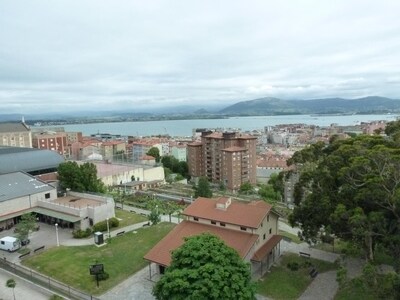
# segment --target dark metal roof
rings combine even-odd
[[[65,161],[63,157],[55,151],[47,150],[41,150],[33,148],[7,147],[0,147],[0,174],[22,171],[27,172],[31,172],[49,169],[54,169],[58,167],[60,163]]]
[[[4,133],[13,132],[28,132],[31,130],[23,123],[0,123],[0,132]]]
[[[54,190],[54,187],[53,187],[38,179],[25,173],[21,172],[14,172],[16,173],[2,174],[0,176],[0,202],[25,196],[35,194],[41,192]]]

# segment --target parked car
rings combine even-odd
[[[21,246],[24,246],[29,244],[30,243],[30,239],[26,238],[28,239],[24,239],[19,242],[21,242]]]
[[[0,249],[5,250],[9,252],[12,252],[17,250],[20,249],[21,245],[20,241],[17,238],[13,237],[7,236],[0,239]]]

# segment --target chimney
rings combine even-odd
[[[229,197],[221,197],[217,200],[216,207],[216,208],[221,210],[225,210],[230,206],[231,202],[231,198]]]

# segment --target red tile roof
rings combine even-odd
[[[216,206],[218,199],[212,199],[199,197],[189,206],[183,211],[184,215],[223,222],[228,224],[232,224],[252,228],[258,228],[265,217],[271,210],[272,206],[263,201],[255,201],[248,203],[244,203],[233,201],[232,202],[227,209],[217,209]]]
[[[220,238],[229,246],[235,249],[243,259],[246,256],[253,246],[259,236],[248,232],[232,230],[217,226],[203,224],[192,221],[183,221],[178,225],[165,237],[148,252],[144,257],[145,260],[151,261],[164,266],[169,266],[171,261],[171,252],[181,246],[184,242],[184,237],[192,236],[207,232],[214,234]]]
[[[273,235],[261,248],[257,250],[257,251],[254,255],[251,260],[254,261],[261,262],[268,253],[282,240],[282,236],[278,235]]]

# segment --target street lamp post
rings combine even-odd
[[[107,227],[108,237],[110,240],[110,233],[109,222],[109,218],[106,218],[107,223]]]
[[[58,228],[58,224],[56,223],[55,222],[56,236],[56,242],[58,247],[60,245],[59,242]]]

